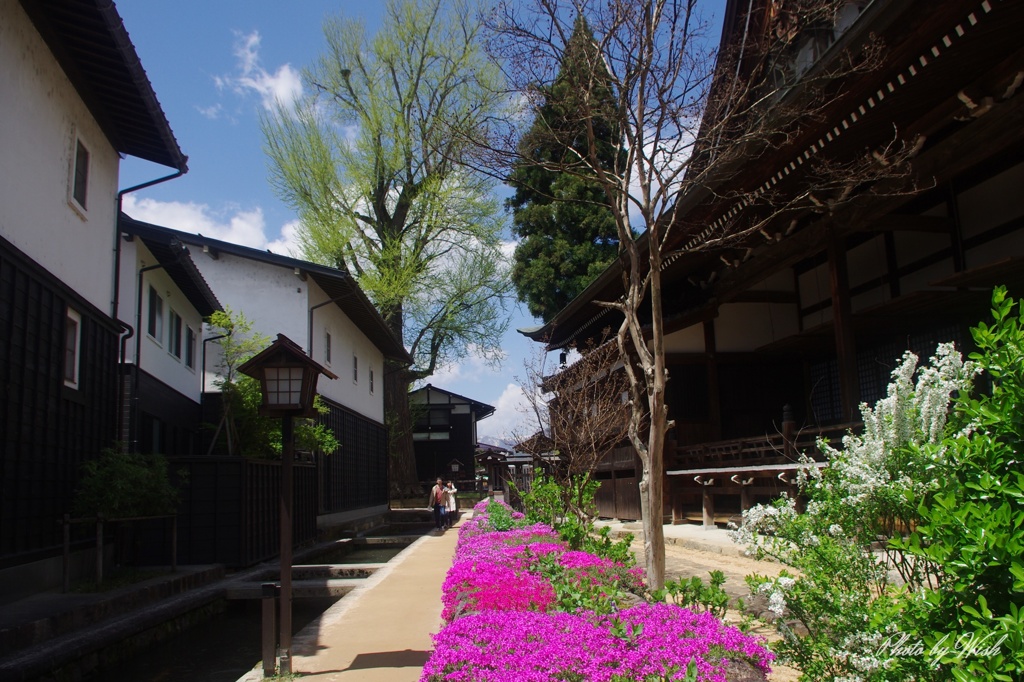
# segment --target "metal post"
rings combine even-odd
[[[273,583],[263,583],[261,592],[262,600],[262,656],[264,677],[273,677],[276,672],[276,641],[277,637],[276,628],[276,601],[278,592],[277,585]]]
[[[281,594],[280,637],[280,664],[281,674],[291,673],[292,583],[292,529],[293,485],[292,481],[294,452],[292,416],[284,416],[282,420],[282,448],[280,536],[280,572]]]

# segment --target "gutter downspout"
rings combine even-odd
[[[138,269],[136,325],[134,363],[135,369],[133,376],[131,400],[132,406],[130,424],[131,436],[128,452],[137,452],[138,439],[139,419],[138,409],[139,399],[138,391],[141,368],[141,323],[144,277],[145,273],[153,270],[166,268],[166,264],[156,263],[156,264]],[[178,262],[183,254],[187,253],[187,250],[181,250],[173,263]]]
[[[348,295],[344,295],[317,304],[310,307],[308,313],[308,326],[307,347],[306,351],[308,356],[312,359],[313,355],[313,325],[314,311],[319,308],[342,300],[348,298]]]
[[[183,176],[189,170],[185,167],[172,174],[120,190],[117,194],[114,233],[114,244],[113,297],[111,303],[111,317],[116,320],[118,316],[119,296],[121,244],[119,224],[119,217],[122,213],[123,199],[125,194],[137,191]]]
[[[119,220],[122,212],[123,198],[125,194],[147,188],[182,176],[188,171],[187,166],[183,166],[174,173],[166,176],[120,190],[117,195],[115,211],[115,221],[113,235],[114,262],[113,266],[111,310],[110,315],[125,330],[122,334],[118,364],[119,370],[124,368],[127,343],[136,331],[128,324],[119,319],[118,314],[120,295],[121,234],[119,226]],[[117,408],[118,414],[116,432],[118,438],[123,437],[125,400],[124,376],[119,371],[117,393]]]

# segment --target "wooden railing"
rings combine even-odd
[[[819,460],[817,442],[822,437],[835,446],[849,430],[858,430],[863,424],[853,423],[797,430],[785,422],[781,433],[680,446],[675,447],[673,452],[666,452],[666,469],[688,469],[759,464],[772,464],[795,461],[800,455],[805,453]]]

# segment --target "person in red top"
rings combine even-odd
[[[444,484],[441,478],[437,478],[428,498],[428,507],[432,507],[433,511],[435,526],[435,530],[443,531],[446,523],[446,497]]]

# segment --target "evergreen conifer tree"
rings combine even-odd
[[[607,73],[586,21],[580,16],[563,55],[560,69],[553,83],[540,92],[545,101],[520,146],[521,161],[515,165],[507,180],[516,192],[505,204],[513,213],[513,234],[520,240],[515,252],[512,276],[520,301],[527,303],[531,315],[547,320],[566,305],[617,257],[618,243],[616,225],[605,193],[584,160],[573,160],[568,150],[587,148],[585,137],[588,133],[585,112],[608,111],[608,117],[591,117],[601,163],[610,171],[615,150],[614,99]],[[583,96],[597,101],[584,102]]]

